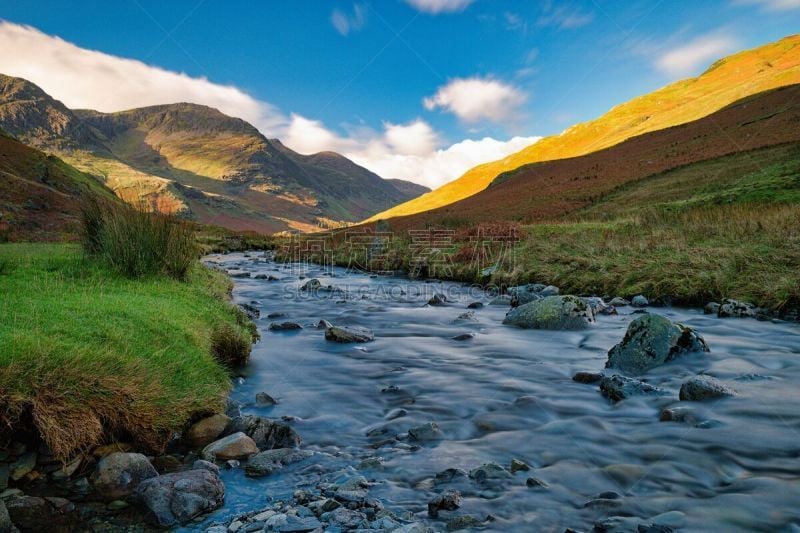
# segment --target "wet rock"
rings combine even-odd
[[[429,441],[440,440],[444,438],[444,436],[438,425],[434,422],[430,422],[410,429],[408,430],[409,436],[415,440],[420,441]]]
[[[227,425],[231,420],[228,416],[221,414],[215,414],[199,421],[192,425],[186,432],[184,436],[184,440],[193,447],[204,447],[213,442],[223,433]]]
[[[449,468],[435,474],[434,479],[434,484],[440,484],[452,482],[455,479],[463,478],[468,476],[467,472],[461,469],[457,468]]]
[[[278,402],[268,394],[265,392],[258,392],[255,397],[256,401],[256,405],[260,407],[267,407],[276,405]]]
[[[648,299],[643,295],[638,295],[633,297],[631,301],[631,306],[638,308],[648,307],[649,303]]]
[[[232,419],[225,431],[226,435],[237,432],[242,432],[251,438],[259,449],[264,450],[280,448],[292,448],[300,446],[302,439],[291,427],[286,424],[263,417],[252,415],[248,415]]]
[[[185,524],[196,517],[214,510],[223,504],[225,489],[218,475],[206,469],[200,469],[168,474],[146,480],[139,485],[136,491],[136,499],[144,509],[147,520],[158,527],[170,527],[180,524]]]
[[[14,481],[18,481],[33,471],[36,466],[37,460],[37,452],[27,452],[18,458],[10,467],[10,479]]]
[[[18,531],[11,520],[9,513],[3,500],[0,500],[0,533],[18,533]]]
[[[264,531],[273,531],[287,533],[298,533],[316,531],[322,531],[322,524],[315,516],[301,516],[289,514],[276,515],[268,520]]]
[[[540,293],[546,287],[541,284],[528,284],[509,288],[507,293],[511,296],[510,303],[511,307],[517,307],[540,299],[544,296]]]
[[[322,286],[321,282],[316,278],[312,278],[305,283],[301,288],[302,291],[312,291],[319,290]]]
[[[282,318],[287,316],[286,313],[280,312],[272,312],[267,315],[267,318],[270,319]]]
[[[666,394],[666,391],[642,381],[641,381],[614,374],[613,376],[603,378],[600,383],[600,390],[603,395],[615,402],[635,396],[646,395],[661,395]]]
[[[252,275],[248,272],[238,271],[229,271],[228,273],[231,278],[250,278],[251,276]]]
[[[471,340],[475,338],[475,334],[473,333],[463,333],[452,337],[453,340],[460,341],[464,341]]]
[[[629,305],[630,305],[630,301],[626,300],[625,298],[619,297],[615,297],[608,303],[612,306],[617,307],[625,307]]]
[[[543,297],[554,296],[559,294],[559,288],[551,285],[549,285],[542,289],[539,293],[539,295]]]
[[[11,528],[8,524],[4,525],[10,531],[16,531],[15,526],[24,531],[44,532],[51,531],[67,530],[68,515],[74,510],[74,505],[62,498],[46,498],[22,495],[17,495],[6,499],[4,503],[11,523]],[[0,517],[0,528],[4,522]]]
[[[573,296],[551,296],[511,309],[502,323],[523,328],[558,330],[573,330],[585,328],[595,320],[591,310],[580,298]]]
[[[581,297],[582,301],[590,307],[595,317],[599,315],[618,315],[617,311],[615,307],[607,303],[601,297]]]
[[[203,460],[195,460],[192,466],[192,470],[197,470],[204,469],[218,475],[220,471],[220,467],[217,465],[211,462]]]
[[[690,409],[679,407],[669,407],[662,410],[659,415],[659,420],[663,422],[684,422],[692,424],[697,423],[697,420],[693,413]]]
[[[390,411],[385,415],[385,419],[388,421],[394,420],[406,416],[408,413],[406,409],[399,408],[395,408]]]
[[[670,321],[665,317],[655,314],[646,314],[638,317],[630,323],[623,340],[612,348],[608,353],[607,368],[616,368],[626,372],[642,373],[670,361],[680,355],[692,352],[708,352],[709,350],[703,338],[690,328]]]
[[[436,293],[428,300],[427,305],[432,306],[442,306],[446,304],[448,300],[445,295],[440,293]]]
[[[576,382],[584,384],[591,384],[596,383],[600,381],[604,378],[604,374],[602,373],[587,372],[581,371],[573,375],[572,379]]]
[[[476,314],[472,311],[464,313],[458,315],[457,320],[475,321],[476,320],[475,315]]]
[[[251,457],[245,467],[245,474],[250,477],[261,477],[269,475],[289,464],[295,463],[303,460],[310,456],[310,452],[299,450],[292,448],[281,448],[261,452]]]
[[[530,488],[547,488],[549,485],[544,481],[538,478],[532,477],[526,478],[526,486]]]
[[[705,305],[704,310],[704,314],[709,315],[718,315],[719,313],[720,308],[720,304],[715,302],[710,302]]]
[[[516,459],[512,459],[510,465],[510,472],[513,474],[519,471],[529,471],[530,469],[529,465],[523,461]]]
[[[431,518],[437,518],[440,510],[453,511],[459,509],[462,503],[462,498],[460,492],[456,490],[449,490],[439,495],[428,502],[428,516]]]
[[[202,452],[202,457],[207,461],[235,459],[243,459],[259,452],[259,449],[253,439],[243,432],[239,431],[229,435],[211,443],[204,448]]]
[[[363,343],[373,341],[374,337],[373,332],[365,328],[357,327],[346,327],[330,326],[325,329],[325,336],[326,340],[342,343]]]
[[[727,317],[755,317],[757,313],[757,309],[752,304],[731,299],[726,299],[722,301],[718,311],[718,316],[722,318]]]
[[[317,324],[317,329],[326,329],[334,327],[331,323],[326,320],[322,319],[324,320],[320,320]]]
[[[367,470],[379,470],[383,468],[383,459],[379,457],[372,457],[363,460],[358,464],[357,469],[362,471]]]
[[[369,485],[366,479],[362,476],[357,476],[349,479],[338,487],[334,493],[334,497],[338,502],[353,503],[363,503],[366,499],[368,495],[368,489]]]
[[[260,310],[254,306],[249,304],[239,304],[239,308],[245,313],[250,320],[257,320],[260,316]]]
[[[69,479],[78,469],[84,460],[84,456],[80,455],[69,461],[60,468],[51,474],[52,479],[59,481]],[[2,470],[2,466],[0,466],[0,491],[3,487]]]
[[[365,528],[368,524],[367,516],[361,512],[340,507],[330,512],[323,514],[322,519],[329,522],[330,526],[338,527],[346,531]]]
[[[510,478],[512,475],[501,466],[495,463],[487,463],[470,471],[469,477],[480,483],[490,480],[505,479]]]
[[[104,457],[99,461],[95,471],[92,476],[92,481],[97,494],[107,501],[125,498],[133,493],[140,483],[148,479],[158,476],[157,472],[145,456],[137,453],[114,452]]]
[[[463,515],[452,518],[446,522],[446,527],[448,531],[459,531],[467,529],[477,528],[483,525],[484,521],[469,515]]]
[[[272,322],[269,326],[269,331],[294,331],[303,329],[301,325],[294,322],[283,322],[279,323],[277,322]]]
[[[492,299],[489,303],[489,305],[496,306],[510,306],[511,302],[511,296],[505,294],[503,295],[499,295]]]
[[[183,467],[183,463],[176,457],[172,455],[163,455],[156,457],[152,460],[152,464],[159,474],[169,473],[181,470]]]
[[[484,304],[481,302],[472,302],[466,307],[469,309],[480,309],[484,307]]]
[[[715,399],[733,396],[735,395],[735,391],[728,387],[717,379],[707,375],[696,375],[681,385],[679,396],[680,400],[685,401],[700,401],[710,399]]]

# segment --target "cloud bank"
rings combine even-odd
[[[454,79],[438,89],[435,95],[423,99],[424,106],[429,110],[439,109],[452,113],[466,123],[474,123],[482,121],[487,121],[501,123],[514,121],[519,117],[521,108],[527,100],[527,95],[517,87],[492,78],[471,77]]]
[[[668,51],[656,59],[656,67],[663,72],[671,76],[685,76],[697,74],[698,70],[708,65],[712,61],[725,56],[737,48],[737,42],[733,37],[723,34],[714,34],[699,37],[686,44]]]
[[[206,79],[164,69],[133,60],[81,48],[60,38],[47,35],[34,28],[0,21],[0,73],[27,79],[71,108],[87,108],[110,112],[158,104],[189,102],[211,106],[229,115],[241,118],[253,124],[266,136],[280,138],[288,147],[305,154],[329,150],[339,152],[385,178],[407,179],[430,187],[436,187],[458,177],[474,165],[502,158],[534,142],[536,137],[516,137],[504,142],[494,139],[466,140],[448,146],[429,124],[418,118],[400,124],[385,122],[377,129],[361,127],[340,135],[318,120],[297,114],[287,114],[268,102],[253,97],[235,86],[218,84]],[[468,82],[466,87],[478,90],[479,105],[494,110],[485,112],[471,106],[460,89],[441,90],[435,105],[451,110],[466,120],[489,118],[487,113],[509,114],[520,97],[513,88],[491,80],[485,82]],[[463,0],[421,2],[431,9],[455,9],[457,4],[467,5]]]
[[[459,12],[467,8],[475,0],[406,0],[407,3],[419,11],[431,14]]]

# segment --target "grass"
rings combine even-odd
[[[230,282],[225,275],[193,263],[183,282],[163,276],[151,276],[132,280],[104,263],[87,259],[77,246],[61,244],[0,244],[0,303],[0,423],[4,435],[34,426],[54,453],[63,458],[113,439],[129,440],[154,451],[162,449],[174,431],[178,431],[195,415],[220,411],[230,388],[229,373],[212,355],[212,336],[222,327],[241,340],[251,338],[241,314],[228,301]]]

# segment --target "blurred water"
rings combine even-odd
[[[427,501],[448,486],[433,486],[432,475],[447,468],[471,469],[491,461],[507,467],[513,457],[527,462],[533,469],[486,488],[468,480],[455,484],[466,498],[459,514],[497,517],[488,529],[500,531],[563,531],[565,527],[589,531],[598,520],[622,516],[623,530],[653,522],[674,525],[685,531],[797,531],[800,516],[800,325],[707,317],[697,310],[666,308],[649,309],[696,328],[705,338],[713,352],[681,359],[646,374],[647,380],[671,392],[665,397],[627,400],[615,405],[601,397],[596,386],[572,382],[575,371],[602,371],[608,349],[621,339],[632,316],[630,307],[617,316],[601,316],[595,326],[580,332],[522,330],[501,325],[507,307],[488,306],[474,311],[474,320],[458,319],[471,301],[489,302],[490,295],[453,283],[429,283],[309,267],[309,273],[269,262],[254,253],[252,257],[236,254],[206,258],[228,269],[275,276],[280,280],[235,279],[235,301],[259,306],[262,341],[255,346],[249,371],[231,396],[246,405],[242,411],[277,418],[290,416],[307,449],[319,452],[313,459],[287,467],[277,475],[256,480],[246,478],[241,470],[224,471],[227,504],[204,523],[265,507],[270,499],[289,497],[296,489],[361,473],[378,484],[369,492],[398,514],[412,513],[424,521]],[[701,370],[729,383],[739,394],[734,398],[705,404],[684,402],[707,427],[658,420],[661,408],[676,404],[680,383]],[[360,325],[374,330],[376,341],[358,345],[328,342],[316,324],[322,318],[338,325]],[[446,437],[439,442],[419,444],[393,438],[425,422],[437,422]],[[309,297],[297,291],[305,282],[298,273],[347,290],[347,299],[340,294]],[[305,326],[297,332],[269,332],[269,322],[289,320]],[[583,507],[605,490],[623,495],[617,502]],[[358,472],[358,462],[369,457],[382,457],[384,469]],[[275,407],[257,408],[253,399],[262,390],[280,401]],[[443,307],[424,306],[433,292],[445,292],[453,302]],[[549,488],[527,488],[525,481],[530,475],[546,482]],[[473,340],[455,341],[452,336],[473,332]],[[399,408],[404,415],[387,421],[387,414]],[[444,529],[444,521],[427,521],[435,529]],[[287,316],[269,320],[268,313],[282,312]],[[370,446],[384,440],[391,441],[375,450]],[[400,391],[381,392],[392,385]]]

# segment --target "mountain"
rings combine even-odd
[[[355,221],[412,198],[413,194],[361,167],[342,156],[331,152],[309,155],[298,154],[274,139],[267,139],[248,123],[205,106],[186,103],[162,105],[113,113],[69,109],[33,84],[22,79],[0,76],[0,126],[27,144],[56,153],[77,168],[102,178],[119,196],[128,201],[148,203],[163,211],[173,212],[202,223],[215,224],[238,230],[276,231],[291,230],[309,231]]]
[[[431,192],[431,189],[425,186],[399,179],[387,179],[393,186],[408,196],[414,198],[426,193]]]
[[[619,212],[639,206],[654,206],[673,186],[664,175],[705,162],[733,156],[738,156],[736,165],[717,164],[714,173],[708,171],[712,166],[697,167],[707,170],[692,173],[695,185],[712,189],[722,196],[734,194],[719,187],[719,174],[737,183],[741,193],[742,177],[769,164],[769,158],[752,156],[753,161],[763,162],[753,168],[743,169],[742,161],[747,162],[749,153],[775,147],[783,147],[769,154],[785,154],[773,162],[786,160],[785,153],[797,160],[800,147],[800,85],[791,85],[748,97],[696,121],[638,136],[611,147],[582,156],[528,164],[500,175],[483,191],[447,206],[418,214],[395,218],[390,221],[394,228],[424,227],[437,224],[464,226],[501,220],[528,223],[558,219],[598,203],[604,207],[592,207],[593,211]],[[605,200],[616,197],[622,205],[615,207]],[[619,191],[629,191],[637,186],[638,194],[628,196]],[[756,192],[763,184],[749,184]],[[793,188],[800,187],[795,174]]]
[[[373,216],[368,221],[383,220],[438,208],[471,196],[485,189],[498,175],[530,163],[575,157],[613,146],[631,137],[693,121],[708,115],[744,98],[767,90],[800,82],[800,35],[793,35],[776,42],[732,55],[715,63],[699,77],[682,80],[613,108],[600,118],[571,127],[559,135],[548,137],[504,159],[475,167],[459,178],[427,194]]]
[[[111,200],[115,198],[114,193],[93,177],[83,173],[54,156],[46,154],[21,142],[0,130],[0,240],[57,240],[74,237],[78,230],[82,202],[85,197],[93,195]]]

